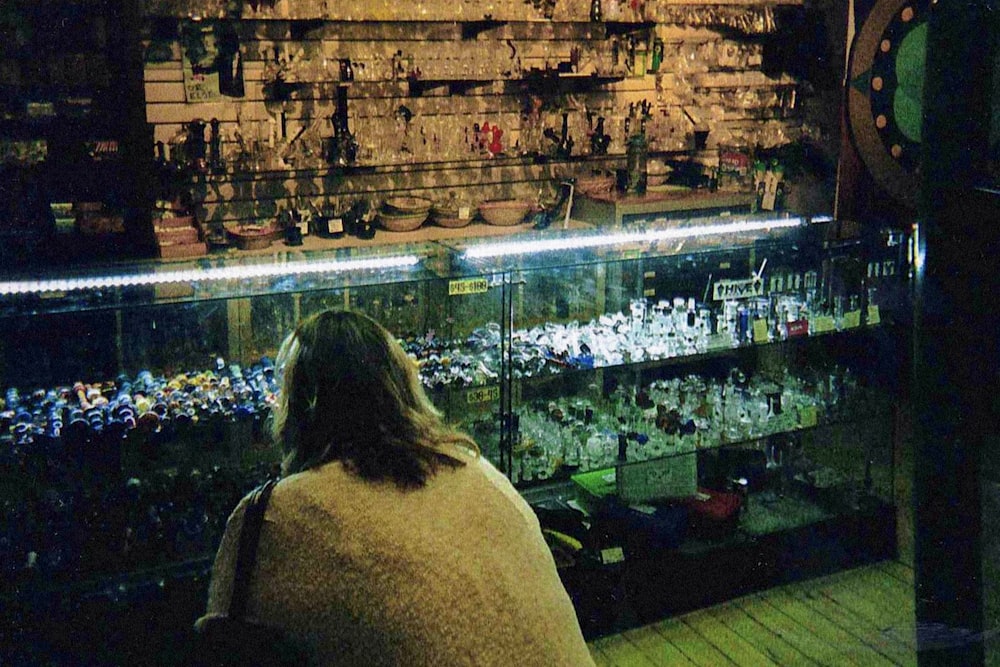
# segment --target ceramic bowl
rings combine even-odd
[[[613,176],[591,176],[578,179],[576,186],[576,192],[583,195],[599,197],[609,195],[613,190],[615,186],[615,177]]]
[[[389,211],[384,209],[379,212],[378,217],[380,225],[386,230],[394,232],[404,232],[413,231],[419,228],[426,220],[429,214],[429,209],[421,212],[416,212],[404,213]]]
[[[466,226],[471,222],[475,208],[467,205],[460,205],[451,201],[434,205],[431,210],[431,216],[434,222],[441,227],[452,228],[460,228]]]
[[[492,200],[484,202],[479,206],[480,215],[488,224],[500,226],[510,226],[523,223],[528,213],[535,209],[533,204],[524,200],[506,199],[504,200]]]
[[[426,213],[430,211],[432,204],[430,200],[420,197],[393,197],[384,202],[383,210],[392,214],[409,214]]]

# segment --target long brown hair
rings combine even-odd
[[[288,475],[331,461],[341,460],[349,470],[368,480],[390,480],[403,487],[420,487],[440,465],[455,467],[464,464],[461,450],[478,456],[478,447],[469,436],[447,425],[422,388],[416,366],[389,331],[369,317],[355,312],[324,310],[307,318],[284,340],[275,362],[283,377],[277,402],[273,412],[272,435],[285,453],[283,472]]]

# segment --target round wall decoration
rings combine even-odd
[[[855,147],[874,179],[895,199],[912,207],[916,205],[919,186],[922,107],[930,0],[879,0],[874,6],[856,35],[850,54],[847,94],[848,123]]]

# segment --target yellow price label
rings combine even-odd
[[[768,321],[765,319],[755,319],[753,322],[753,327],[752,331],[753,335],[753,341],[756,343],[766,343],[769,341],[768,328]]]
[[[717,334],[709,334],[707,342],[707,346],[710,350],[730,348],[734,347],[733,335],[726,333],[719,333]]]
[[[861,323],[861,310],[854,310],[852,311],[848,311],[844,313],[841,327],[845,329],[859,327]]]
[[[470,390],[466,395],[467,404],[480,404],[498,401],[500,397],[500,390],[499,386],[489,386],[487,387],[482,387]]]
[[[449,281],[448,288],[448,292],[449,296],[457,296],[484,293],[488,291],[489,286],[486,278],[468,278]]]
[[[625,560],[625,556],[623,547],[617,546],[618,547],[613,547],[602,549],[600,553],[602,564],[606,565],[620,563]]]
[[[834,318],[830,316],[816,316],[811,320],[812,332],[814,334],[830,332],[836,329]]]
[[[799,419],[801,427],[812,427],[817,425],[818,421],[818,412],[816,406],[807,406],[799,409]]]
[[[867,311],[867,321],[868,325],[877,325],[881,323],[880,315],[880,311],[879,306],[875,305],[869,305]]]

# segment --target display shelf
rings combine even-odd
[[[698,459],[700,465],[703,455],[717,455],[720,450],[757,451],[763,461],[770,443],[805,437],[815,438],[835,430],[883,423],[892,418],[891,406],[884,402],[880,405],[864,405],[862,400],[856,399],[848,404],[855,412],[838,407],[836,416],[817,415],[817,406],[808,406],[812,413],[809,424],[802,423],[800,414],[796,422],[768,430],[720,438],[714,441],[704,441],[687,445],[677,444],[644,458],[621,460],[612,456],[604,457],[596,467],[577,465],[566,465],[551,474],[529,479],[516,479],[516,485],[520,492],[529,494],[534,487],[566,482],[578,475],[602,473],[607,477],[608,495],[615,495],[615,471],[625,467],[637,469],[648,467],[656,475],[670,467],[656,466],[676,461],[677,469],[693,468],[693,464],[684,459]],[[805,479],[797,479],[795,485],[801,490],[811,489],[816,494],[824,488],[809,484]],[[767,469],[771,471],[781,466],[769,460]],[[803,474],[816,472],[819,468],[799,471]],[[526,452],[515,452],[515,461]],[[668,496],[662,496],[660,502],[669,502]],[[657,504],[656,499],[647,502]],[[595,496],[591,500],[602,500]],[[650,421],[651,430],[655,430]]]
[[[470,40],[475,39],[481,33],[504,26],[508,22],[505,20],[495,20],[491,18],[485,18],[481,20],[466,21],[461,24],[461,36],[463,40]]]
[[[714,192],[707,190],[682,190],[673,192],[650,192],[644,195],[629,195],[614,193],[603,195],[585,195],[575,198],[573,216],[581,220],[621,226],[641,221],[647,221],[662,214],[676,211],[725,209],[739,211],[749,211],[754,198],[751,193],[731,192]]]
[[[656,27],[656,23],[652,21],[620,21],[616,20],[612,21],[602,21],[607,37],[625,35],[644,30],[651,30]]]
[[[0,597],[13,608],[18,602],[28,598],[37,603],[40,598],[57,599],[61,597],[68,597],[76,599],[93,600],[104,598],[108,601],[121,603],[127,599],[141,595],[151,587],[160,588],[170,581],[188,579],[193,577],[207,579],[211,572],[214,554],[207,554],[204,556],[184,561],[140,570],[124,574],[65,581],[55,581],[39,579],[24,583],[17,591],[7,590],[0,592]]]
[[[727,534],[711,538],[695,535],[678,536],[672,547],[653,553],[636,541],[617,563],[604,560],[598,551],[589,543],[579,555],[577,566],[606,570],[620,568],[622,563],[630,561],[653,560],[671,556],[708,557],[729,549],[750,549],[753,544],[776,538],[786,538],[800,531],[821,533],[842,522],[869,521],[889,515],[893,510],[885,498],[863,493],[853,494],[856,505],[849,507],[830,507],[809,494],[796,493],[777,495],[772,492],[755,492],[746,495],[746,511]],[[521,489],[521,493],[540,516],[545,526],[546,511],[580,511],[579,490],[568,480],[551,481],[543,490]],[[883,534],[878,550],[890,548]]]
[[[250,31],[266,30],[270,34],[285,34],[303,41],[323,39],[331,35],[350,41],[369,38],[443,41],[459,39],[473,41],[492,31],[504,39],[564,39],[575,37],[597,40],[616,34],[607,30],[605,23],[582,20],[560,20],[534,19],[522,16],[503,19],[470,18],[466,19],[422,18],[414,20],[404,19],[370,21],[342,18],[321,17],[301,18],[246,16],[206,16],[201,20],[212,23],[245,26]],[[144,14],[145,20],[161,34],[168,34],[179,23],[193,20],[190,15]],[[611,30],[626,33],[653,25],[649,22],[635,23],[616,22]]]
[[[490,78],[435,78],[413,77],[406,80],[409,94],[414,97],[421,97],[427,92],[435,88],[447,88],[447,96],[463,95],[473,88],[488,86],[492,86],[496,78]]]
[[[549,93],[554,91],[562,93],[593,89],[622,81],[626,78],[623,74],[578,73],[569,71],[549,70],[540,70],[536,69],[526,71],[519,77],[513,77],[506,80],[527,90],[543,90]]]
[[[621,562],[609,566],[591,558],[560,570],[560,575],[573,601],[585,637],[591,639],[660,621],[665,617],[712,606],[731,599],[775,586],[820,576],[896,557],[897,552],[892,541],[896,522],[892,506],[882,505],[872,509],[750,539],[741,535],[695,551],[678,550],[656,553],[634,551]]]
[[[756,7],[760,5],[754,0],[664,0],[656,4],[658,7],[669,8],[698,7]],[[776,6],[798,6],[803,4],[803,0],[778,0],[772,4]]]
[[[277,0],[272,7],[260,1],[258,11],[245,5],[239,13],[223,10],[204,1],[189,2],[181,5],[171,0],[145,0],[142,9],[143,16],[148,19],[215,21],[231,21],[271,23],[311,22],[338,23],[395,23],[420,25],[468,25],[471,38],[480,32],[511,24],[566,25],[604,25],[590,20],[586,8],[565,8],[548,16],[524,7],[523,3],[512,1],[491,3],[487,5],[470,0],[464,0],[455,6],[414,2],[402,5],[372,7],[370,3],[346,0],[336,5],[312,6],[307,2],[281,6],[283,0]],[[629,26],[643,26],[649,24],[633,11],[634,16],[606,22],[625,29]]]
[[[737,358],[744,355],[753,354],[774,346],[806,345],[819,339],[836,336],[845,339],[857,335],[871,334],[881,329],[893,326],[889,321],[881,321],[874,325],[860,325],[820,332],[804,334],[784,339],[753,342],[741,345],[723,345],[701,352],[632,361],[624,361],[615,364],[601,365],[589,365],[556,359],[546,366],[546,371],[535,374],[518,374],[516,378],[521,387],[529,387],[555,381],[570,379],[575,376],[602,371],[613,373],[624,371],[641,373],[679,366],[697,365],[726,358]]]
[[[537,154],[514,156],[500,154],[493,156],[476,155],[465,159],[426,160],[395,163],[359,163],[345,166],[327,165],[311,168],[243,170],[231,168],[223,172],[207,172],[194,175],[210,183],[279,180],[330,175],[392,174],[428,171],[444,171],[469,168],[518,167],[544,162],[548,164],[585,164],[604,165],[608,163],[619,163],[626,158],[621,152],[604,155],[581,154],[563,158]]]

